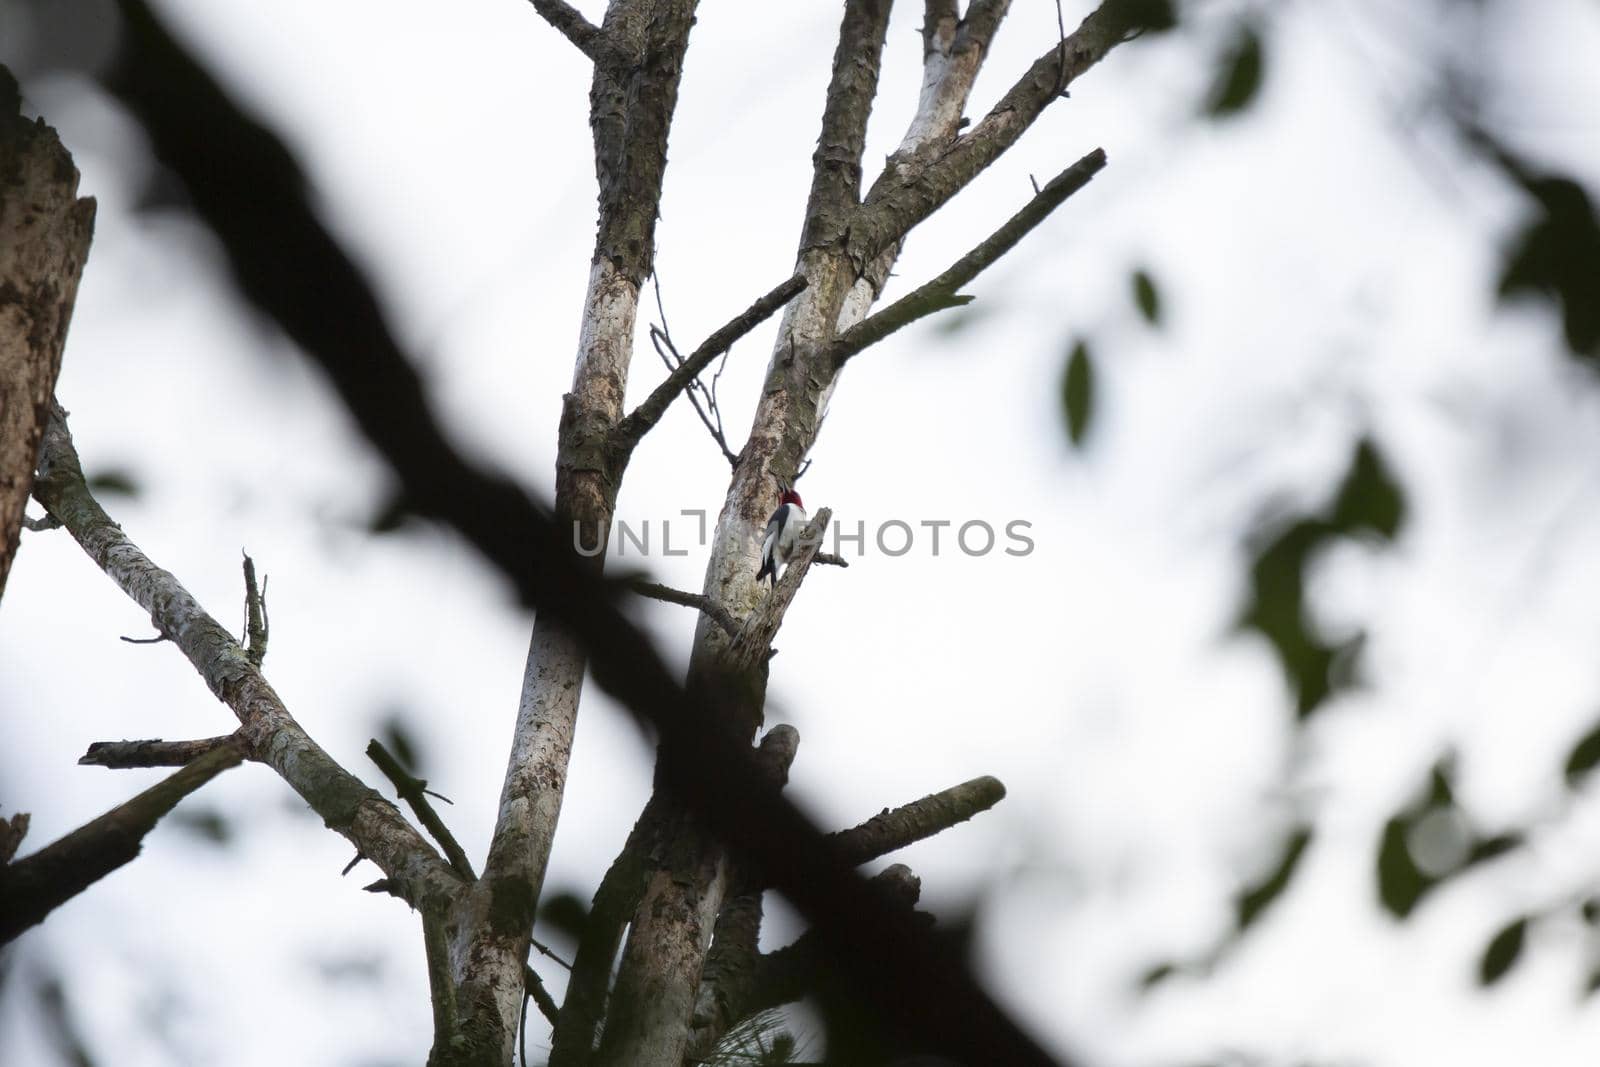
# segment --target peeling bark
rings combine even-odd
[[[76,197],[79,174],[53,128],[21,117],[12,74],[0,65],[0,79],[9,89],[0,96],[0,597],[19,544],[21,526],[78,287],[92,235],[95,206],[93,199]]]

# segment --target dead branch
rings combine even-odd
[[[109,517],[88,490],[64,415],[57,405],[43,439],[34,493],[40,504],[61,520],[81,547],[125,593],[151,613],[152,621],[175,642],[216,696],[232,709],[242,725],[239,735],[249,753],[273,767],[327,822],[382,868],[404,898],[415,907],[451,900],[462,885],[457,875],[409,825],[396,808],[340,766],[306,734],[228,631],[207,614],[175,577],[152,562]]]
[[[371,739],[366,750],[368,756],[394,785],[399,796],[406,801],[424,827],[441,847],[454,870],[468,883],[475,881],[476,876],[464,851],[427,799],[427,782],[410,775],[393,755],[376,739]]]
[[[831,358],[836,370],[852,357],[906,325],[936,311],[969,303],[974,297],[959,295],[958,290],[1006,253],[1071,195],[1086,185],[1107,163],[1104,151],[1097,148],[1052,179],[1032,200],[989,236],[935,278],[844,332],[832,345]]]
[[[0,868],[0,944],[8,943],[28,928],[43,921],[50,912],[114,870],[133,860],[141,851],[143,839],[178,802],[227,769],[238,765],[244,757],[236,748],[224,747],[207,754],[154,786],[31,855]]]
[[[81,765],[101,766],[112,769],[143,768],[161,766],[183,766],[223,746],[231,746],[243,753],[244,746],[239,731],[230,734],[195,740],[167,741],[160,739],[92,742],[86,752],[77,762]]]
[[[645,597],[696,609],[710,617],[731,637],[738,634],[738,624],[728,610],[705,596],[675,589],[658,583],[637,581],[629,583],[629,588]]]
[[[258,587],[253,559],[245,552],[242,565],[246,588],[246,655],[252,664],[259,668],[264,661],[269,635],[269,625],[265,601],[265,578]]]
[[[999,780],[990,776],[982,776],[891,810],[887,809],[856,827],[829,836],[843,863],[856,866],[937,834],[988,810],[1005,797],[1005,788]]]

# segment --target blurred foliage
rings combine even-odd
[[[1570,753],[1564,767],[1565,780],[1570,788],[1577,788],[1600,761],[1600,721],[1597,721],[1575,744]]]
[[[1535,205],[1528,222],[1509,243],[1497,291],[1503,301],[1529,295],[1542,297],[1556,305],[1560,313],[1566,345],[1575,357],[1600,362],[1600,220],[1588,192],[1570,176],[1543,172],[1526,162],[1484,131],[1469,124],[1466,133],[1498,166],[1507,179],[1521,189]]]
[[[1263,81],[1265,62],[1265,50],[1259,26],[1253,20],[1240,20],[1218,59],[1213,83],[1206,95],[1203,111],[1209,118],[1220,119],[1236,116],[1256,101]]]
[[[1308,568],[1318,552],[1341,538],[1368,537],[1387,542],[1396,538],[1405,520],[1405,495],[1372,440],[1364,438],[1357,443],[1348,469],[1332,503],[1321,511],[1296,517],[1256,547],[1250,569],[1246,601],[1238,626],[1259,633],[1272,647],[1294,691],[1298,719],[1305,720],[1337,692],[1354,684],[1358,657],[1365,637],[1360,633],[1338,644],[1327,641],[1307,612],[1305,590]]]
[[[86,483],[90,491],[98,495],[111,494],[133,499],[138,498],[144,490],[140,478],[129,469],[122,467],[109,467],[86,474]]]
[[[1160,294],[1152,275],[1143,268],[1132,271],[1130,281],[1134,303],[1142,318],[1152,327],[1160,327],[1162,314],[1162,303]]]
[[[1480,985],[1489,986],[1499,982],[1517,962],[1522,953],[1530,920],[1529,916],[1521,916],[1507,924],[1495,934],[1486,947],[1480,959],[1478,977]]]
[[[1470,820],[1455,801],[1451,780],[1454,773],[1454,759],[1448,755],[1440,759],[1430,771],[1428,788],[1419,798],[1388,819],[1382,832],[1376,864],[1379,898],[1386,910],[1399,919],[1405,919],[1430,892],[1446,881],[1475,866],[1510,851],[1523,843],[1523,836],[1514,832],[1484,837],[1475,832]]]
[[[1235,901],[1236,931],[1242,936],[1288,887],[1305,852],[1313,837],[1312,826],[1301,824],[1286,837],[1279,861],[1262,881],[1240,892]]]
[[[227,847],[233,843],[235,836],[233,822],[215,808],[197,808],[192,805],[185,805],[177,808],[166,817],[167,823],[208,844],[219,847]]]
[[[588,925],[589,905],[583,897],[570,888],[543,896],[539,909],[538,920],[556,929],[576,942],[580,940]]]
[[[1094,402],[1094,376],[1091,356],[1087,342],[1079,338],[1071,348],[1062,379],[1061,396],[1064,417],[1070,442],[1075,447],[1083,445],[1089,426]]]
[[[414,730],[409,724],[410,712],[397,706],[389,706],[380,711],[376,736],[407,772],[417,777],[424,777],[420,772],[419,748]]]

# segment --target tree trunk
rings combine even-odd
[[[79,175],[53,128],[21,117],[15,79],[0,65],[0,597],[18,546],[24,510],[31,490],[40,443],[59,371],[66,334],[93,230],[94,200],[76,198]]]

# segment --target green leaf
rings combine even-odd
[[[1524,916],[1514,920],[1501,929],[1490,941],[1481,958],[1479,966],[1479,983],[1485,987],[1499,982],[1517,962],[1523,950],[1529,918]]]
[[[1435,881],[1418,867],[1410,853],[1407,841],[1412,821],[1397,815],[1387,822],[1382,837],[1377,862],[1377,875],[1380,900],[1386,909],[1397,918],[1405,919],[1427,892],[1433,888]]]
[[[1240,894],[1236,901],[1236,924],[1241,934],[1254,923],[1271,903],[1275,901],[1288,886],[1312,836],[1311,827],[1300,826],[1288,838],[1282,855],[1276,868],[1258,885]]]
[[[1219,59],[1217,73],[1207,97],[1204,113],[1215,119],[1235,116],[1253,103],[1259,92],[1263,80],[1264,66],[1264,48],[1258,29],[1250,21],[1243,21],[1238,25],[1234,38]]]
[[[1564,770],[1568,787],[1576,787],[1600,762],[1600,723],[1596,723],[1574,746],[1569,755]]]
[[[1132,273],[1131,280],[1134,302],[1142,317],[1153,327],[1160,325],[1162,311],[1160,294],[1150,273],[1143,269],[1137,269]]]
[[[1075,447],[1083,445],[1093,411],[1094,391],[1094,376],[1089,350],[1086,342],[1080,339],[1074,345],[1069,356],[1062,383],[1062,403],[1070,442]]]
[[[1363,438],[1357,445],[1335,501],[1332,522],[1341,532],[1350,533],[1366,530],[1377,534],[1386,539],[1393,539],[1403,524],[1405,516],[1404,493],[1376,446],[1369,438]]]

